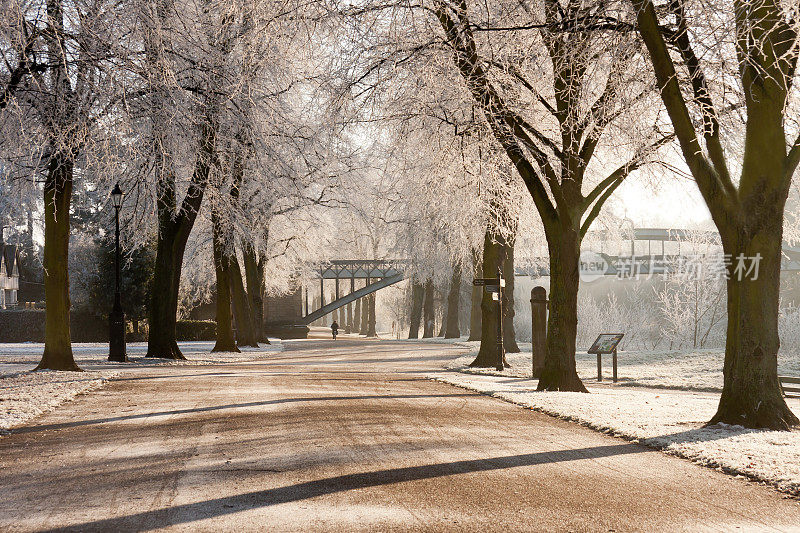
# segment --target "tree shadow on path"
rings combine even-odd
[[[486,472],[505,469],[586,459],[596,460],[600,458],[647,452],[655,453],[645,447],[633,444],[618,444],[576,449],[532,453],[473,460],[466,460],[349,474],[241,494],[223,497],[128,515],[75,524],[49,531],[115,531],[126,530],[147,531],[236,513],[242,511],[300,501],[331,494],[385,485],[450,476],[465,473]]]
[[[209,406],[125,415],[97,419],[81,420],[70,422],[19,427],[11,430],[11,434],[21,434],[83,426],[138,419],[146,419],[155,417],[208,412],[223,410],[302,402],[368,400],[397,399],[453,398],[462,397],[477,397],[476,393],[450,393],[448,394],[404,394],[335,396],[314,396],[298,398],[285,398],[251,402]]]

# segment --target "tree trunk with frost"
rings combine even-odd
[[[557,230],[550,229],[548,240],[550,258],[550,297],[547,338],[547,351],[537,390],[554,390],[588,392],[577,374],[575,361],[577,326],[577,301],[579,278],[580,241],[578,228],[561,227]]]
[[[504,349],[506,353],[520,353],[516,338],[514,322],[515,312],[515,300],[514,296],[515,284],[515,276],[514,255],[515,237],[510,237],[507,241],[503,250],[503,254],[505,258],[503,264],[503,274],[506,284],[503,290],[503,331]]]
[[[264,326],[263,305],[265,290],[263,277],[259,269],[258,260],[258,255],[251,243],[243,242],[242,246],[245,271],[245,276],[247,285],[246,290],[249,305],[252,312],[252,318],[255,331],[255,337],[257,342],[270,343],[264,333]]]
[[[44,190],[44,206],[45,240],[43,260],[46,307],[45,312],[45,344],[43,356],[36,369],[80,371],[73,357],[70,334],[70,308],[68,268],[68,253],[70,226],[70,208],[73,178],[73,162],[69,157],[56,151],[50,158]]]
[[[411,301],[410,320],[409,339],[418,339],[422,316],[424,297],[424,286],[415,280],[412,280],[412,290]]]
[[[434,328],[435,324],[434,313],[434,287],[432,279],[429,278],[426,282],[424,286],[423,313],[423,338],[430,338],[434,336]]]
[[[238,345],[243,346],[258,347],[258,338],[253,317],[253,312],[250,306],[248,296],[244,288],[243,277],[237,256],[232,244],[231,245],[228,258],[228,263],[230,267],[230,281],[237,341]]]
[[[81,371],[74,359],[71,347],[69,282],[68,265],[70,226],[70,208],[72,195],[75,158],[83,141],[74,137],[73,130],[80,130],[83,117],[79,110],[84,103],[79,92],[83,85],[89,86],[85,71],[69,73],[68,66],[71,60],[68,56],[65,29],[65,14],[62,0],[46,0],[47,30],[43,36],[46,47],[42,52],[47,68],[45,74],[49,87],[33,104],[42,107],[39,111],[49,138],[49,157],[44,189],[44,246],[43,257],[45,300],[45,344],[42,357],[35,370]],[[13,73],[0,100],[1,108],[7,105],[11,96],[19,87],[27,68],[24,63],[29,59],[25,56],[17,58],[21,69]],[[31,45],[26,47],[26,54],[32,52]],[[31,37],[31,41],[38,42],[38,38]],[[95,68],[89,64],[87,70]]]
[[[201,141],[191,181],[185,197],[179,209],[175,209],[176,201],[175,178],[169,169],[164,168],[166,162],[161,158],[157,188],[158,231],[156,256],[149,313],[149,331],[147,357],[155,357],[173,359],[185,359],[176,342],[176,327],[178,303],[178,295],[182,264],[188,238],[200,209],[208,180],[215,150],[215,127],[209,115],[204,123],[201,133]]]
[[[233,319],[231,309],[230,278],[230,271],[227,254],[225,252],[224,231],[221,225],[218,214],[212,209],[212,241],[216,278],[216,342],[211,352],[239,352],[234,336],[233,327]]]

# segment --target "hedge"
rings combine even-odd
[[[216,339],[216,322],[208,320],[179,320],[176,325],[176,337],[178,341],[212,341]]]
[[[44,312],[40,310],[4,310],[0,312],[0,342],[13,343],[30,341],[37,342],[44,342],[45,317]]]
[[[36,309],[22,309],[20,310],[0,310],[0,342],[7,343],[32,342],[44,342],[45,332],[45,311]],[[73,311],[70,316],[70,329],[72,342],[108,342],[109,331],[107,318],[98,316],[88,312],[80,311]],[[187,321],[177,321],[176,330],[177,341],[214,341],[216,336],[216,323],[212,321]],[[138,335],[131,333],[127,335],[128,342],[146,341],[146,328],[141,327]]]

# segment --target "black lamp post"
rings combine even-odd
[[[119,214],[122,203],[123,192],[117,183],[111,193],[112,204],[115,210],[116,239],[115,244],[115,291],[114,304],[109,318],[110,332],[109,355],[109,361],[120,362],[127,362],[125,335],[125,317],[121,303],[120,280],[120,237]]]

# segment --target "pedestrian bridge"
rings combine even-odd
[[[318,268],[320,283],[321,306],[317,309],[310,312],[308,296],[308,289],[306,291],[304,316],[301,323],[307,325],[346,305],[386,287],[398,283],[404,279],[404,269],[409,261],[404,259],[388,260],[332,260]],[[333,301],[325,304],[325,280],[334,280],[335,288],[335,297]],[[342,295],[341,290],[342,280],[350,282],[346,295]],[[366,285],[356,290],[355,285],[357,280],[366,280]]]

